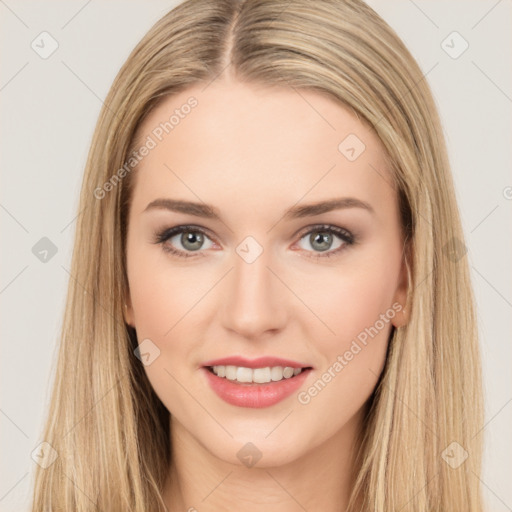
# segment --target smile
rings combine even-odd
[[[214,365],[201,368],[206,380],[205,384],[223,401],[233,406],[251,408],[263,408],[272,406],[284,400],[299,391],[312,371],[311,367],[302,368],[296,367],[269,367],[255,368],[239,367],[231,365]]]
[[[306,368],[295,368],[287,366],[285,367],[279,366],[256,368],[249,368],[241,366],[225,365],[218,365],[207,368],[212,372],[219,377],[240,383],[256,383],[263,384],[273,382],[278,382],[284,379],[289,379],[300,374]]]

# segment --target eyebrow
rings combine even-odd
[[[283,218],[288,220],[302,218],[317,215],[335,210],[353,208],[360,208],[374,214],[375,212],[371,205],[368,203],[353,197],[346,197],[342,198],[336,198],[319,202],[297,206],[293,206],[284,213]],[[213,206],[202,203],[165,198],[159,198],[148,204],[144,212],[156,209],[163,209],[167,210],[215,220],[221,220],[221,216],[219,210]]]

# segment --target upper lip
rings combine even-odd
[[[206,367],[217,366],[225,366],[229,365],[241,367],[252,368],[277,367],[277,366],[299,368],[309,368],[312,366],[295,361],[272,356],[265,356],[250,360],[240,356],[231,356],[218,359],[207,361],[202,365]]]

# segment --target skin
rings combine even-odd
[[[397,198],[379,138],[346,109],[318,92],[245,84],[226,79],[207,86],[196,86],[166,99],[145,120],[140,131],[142,141],[193,94],[199,103],[138,165],[129,218],[127,256],[129,288],[125,320],[136,329],[139,342],[149,337],[161,353],[145,370],[154,389],[171,414],[170,434],[174,454],[164,494],[168,510],[264,510],[269,511],[344,510],[355,475],[353,458],[367,402],[383,370],[390,331],[408,321],[405,312],[397,313],[308,404],[299,403],[296,393],[269,408],[241,408],[223,402],[209,387],[200,366],[207,360],[238,354],[251,359],[264,355],[289,358],[314,367],[301,389],[306,391],[350,347],[353,340],[396,303],[405,305],[407,284]],[[313,257],[324,254],[311,240],[308,228],[320,223],[337,226],[357,235],[357,243],[330,257]],[[166,252],[163,245],[153,242],[160,230],[187,224],[204,228],[208,233],[199,252],[181,244],[179,234],[164,243],[196,255],[185,259]],[[336,210],[310,217],[286,220],[283,213],[291,206],[312,203],[337,197],[354,197],[370,204],[374,212],[355,207]],[[147,205],[160,197],[208,203],[219,209],[223,222],[162,209],[145,210]],[[352,163],[337,148],[348,134],[356,134],[367,149]],[[236,247],[249,235],[263,247],[263,253],[250,265],[236,253]],[[247,468],[236,454],[249,441],[263,454],[256,466]],[[331,253],[344,242],[333,234]]]

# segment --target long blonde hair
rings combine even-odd
[[[356,481],[349,510],[356,511],[357,495],[363,498],[363,511],[482,511],[479,480],[481,461],[482,394],[476,320],[463,236],[441,124],[432,95],[420,68],[394,31],[362,0],[186,0],[157,22],[132,52],[113,83],[98,120],[86,165],[81,194],[65,314],[51,401],[42,438],[56,450],[58,457],[48,469],[36,468],[32,511],[124,511],[141,512],[165,510],[160,494],[170,466],[169,414],[154,392],[134,351],[137,345],[136,333],[123,321],[123,306],[128,293],[125,259],[126,218],[131,194],[132,171],[113,176],[130,157],[142,119],[164,98],[197,83],[209,84],[227,68],[237,79],[252,83],[284,85],[321,92],[349,108],[356,116],[374,129],[386,149],[398,192],[409,257],[409,324],[392,332],[385,368],[373,395],[358,457]],[[454,454],[467,460],[457,466],[449,463]]]

